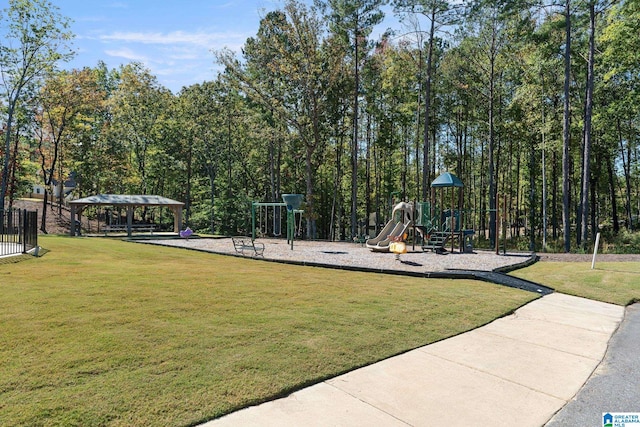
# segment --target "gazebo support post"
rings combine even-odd
[[[128,204],[127,209],[127,236],[130,237],[132,236],[132,232],[133,214],[134,207]]]
[[[82,234],[81,227],[82,218],[82,214],[85,207],[86,206],[79,206],[79,208],[77,211],[76,215],[71,215],[75,227],[77,224],[77,230],[76,234],[79,236],[83,235]]]
[[[179,233],[182,227],[182,206],[172,207],[172,209],[174,217],[174,231],[175,233]]]
[[[76,207],[75,205],[71,205],[71,211],[70,218],[71,216],[70,227],[70,234],[71,236],[75,236],[76,232],[76,227],[74,219],[76,216]]]
[[[70,215],[70,235],[72,236],[81,235],[81,224],[82,212],[84,208],[84,205],[75,205],[73,204],[69,207],[71,208]],[[77,219],[77,224],[75,223]]]

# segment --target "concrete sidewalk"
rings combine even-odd
[[[417,349],[303,389],[287,397],[242,410],[203,425],[207,427],[240,426],[420,426],[446,425],[451,426],[542,426],[578,392],[604,357],[610,337],[616,330],[624,315],[623,307],[555,293],[539,299],[517,310],[515,314],[495,321],[483,327],[440,342]]]
[[[623,322],[610,341],[608,349],[604,359],[591,377],[575,398],[560,410],[546,426],[551,427],[583,426],[602,425],[603,413],[610,412],[640,413],[640,356],[640,304],[635,303],[626,308]]]

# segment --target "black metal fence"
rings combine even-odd
[[[0,211],[0,257],[3,256],[25,253],[37,247],[38,242],[37,240],[38,236],[37,211],[29,211],[21,209],[11,209],[13,210]]]

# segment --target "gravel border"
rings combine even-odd
[[[535,253],[510,253],[499,255],[489,251],[475,251],[471,253],[463,253],[455,252],[442,255],[431,252],[424,252],[417,246],[415,252],[410,244],[407,248],[408,253],[400,255],[398,260],[393,253],[374,252],[362,245],[348,242],[294,241],[293,250],[286,240],[261,238],[255,241],[265,244],[264,260],[303,265],[382,272],[396,274],[404,274],[424,276],[428,277],[429,273],[451,270],[500,271],[535,262]],[[241,256],[235,252],[231,238],[193,238],[189,239],[163,239],[143,241],[145,243],[184,248],[215,253],[224,255]]]

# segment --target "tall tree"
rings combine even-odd
[[[595,0],[588,1],[589,15],[589,34],[588,57],[587,64],[588,66],[587,75],[585,105],[584,117],[583,140],[584,145],[582,162],[581,215],[581,230],[579,230],[578,245],[586,246],[588,235],[588,223],[590,206],[589,201],[589,192],[591,180],[591,173],[590,169],[592,142],[592,127],[594,84],[595,41],[596,23]]]
[[[6,124],[3,167],[0,188],[0,211],[4,210],[5,199],[7,188],[13,119],[16,106],[21,100],[25,89],[30,85],[37,85],[41,79],[53,70],[57,62],[69,60],[73,55],[69,43],[73,36],[69,29],[69,19],[61,15],[56,7],[46,0],[9,0],[9,8],[3,10],[0,16],[0,73],[3,99],[6,104]]]
[[[565,0],[565,8],[564,12],[565,22],[564,74],[563,119],[563,134],[562,139],[563,143],[562,160],[562,181],[563,203],[563,226],[564,248],[565,252],[570,252],[571,242],[570,203],[570,141],[571,132],[570,127],[571,123],[570,98],[571,70],[571,15],[570,0]]]
[[[228,128],[226,114],[234,112],[225,108],[225,88],[219,77],[217,80],[194,85],[183,89],[180,94],[180,126],[186,143],[187,159],[194,158],[195,172],[203,171],[209,182],[209,205],[201,208],[208,217],[209,229],[211,233],[215,233],[216,180],[221,166],[224,160],[222,155]],[[189,172],[187,182],[191,175]],[[192,228],[195,224],[189,224]]]
[[[607,97],[606,123],[613,123],[613,134],[610,138],[613,142],[611,152],[618,152],[620,161],[613,160],[612,170],[616,164],[621,164],[622,168],[624,184],[624,200],[626,221],[627,227],[634,228],[634,218],[632,214],[632,174],[633,170],[632,153],[638,150],[639,141],[637,136],[640,132],[640,124],[638,120],[640,113],[640,91],[636,88],[640,87],[640,75],[637,68],[640,63],[640,3],[635,1],[620,2],[610,9],[600,42],[603,53],[602,58],[604,66],[608,71],[605,75],[603,81],[609,93]]]
[[[91,69],[85,69],[80,71],[60,72],[46,80],[40,95],[41,110],[38,116],[39,151],[41,158],[41,172],[45,188],[51,188],[56,175],[60,193],[56,195],[61,203],[63,186],[66,176],[62,158],[64,146],[82,131],[83,123],[101,104],[103,97],[98,88]],[[46,233],[47,192],[45,192],[43,203],[43,210],[41,220],[41,230]]]
[[[270,110],[295,131],[294,137],[302,142],[305,174],[306,206],[305,215],[308,219],[310,237],[315,238],[315,189],[316,155],[326,140],[327,120],[327,94],[339,77],[341,56],[332,55],[333,51],[328,44],[330,40],[322,41],[321,21],[314,11],[295,1],[288,1],[283,12],[271,12],[261,23],[260,38],[249,40],[245,52],[248,62],[247,66],[249,73],[245,72],[227,56],[219,55],[219,58],[242,84],[245,91],[254,99]],[[267,80],[262,73],[255,74],[256,65],[265,65],[270,76]]]
[[[502,111],[502,101],[501,88],[505,65],[504,50],[508,41],[506,35],[507,17],[501,14],[501,4],[477,2],[470,10],[468,23],[471,28],[472,33],[465,42],[470,62],[466,71],[473,81],[480,83],[476,87],[486,103],[486,120],[488,151],[488,155],[489,209],[489,238],[493,245],[497,240],[497,229],[496,225],[498,202],[497,198],[498,186],[499,138],[497,134],[497,113]]]
[[[433,63],[434,47],[436,31],[443,26],[452,25],[455,21],[451,6],[448,0],[394,0],[394,5],[397,12],[402,13],[409,13],[422,15],[428,19],[429,27],[427,41],[426,70],[424,74],[424,82],[423,86],[424,98],[423,156],[422,167],[422,200],[428,200],[429,183],[431,178],[429,160],[430,156],[429,143],[430,122],[431,114],[431,90],[433,74]]]
[[[124,142],[119,138],[113,137],[110,133],[111,127],[111,113],[108,100],[117,85],[119,78],[115,70],[108,70],[105,63],[101,62],[95,68],[82,70],[83,73],[88,73],[87,77],[92,83],[86,86],[87,94],[87,99],[92,101],[81,111],[82,119],[80,125],[76,127],[75,134],[72,138],[73,149],[67,151],[66,157],[70,162],[70,169],[77,174],[76,184],[77,196],[82,197],[89,194],[112,193],[120,177],[124,176],[123,170],[127,167],[128,155],[123,148]]]
[[[128,141],[133,152],[132,161],[132,175],[122,178],[129,183],[128,191],[133,191],[148,195],[153,184],[148,181],[150,157],[155,154],[160,143],[166,136],[166,125],[171,113],[171,105],[173,98],[170,91],[159,84],[156,78],[141,63],[130,63],[121,68],[119,85],[110,98],[111,106],[113,110],[113,133],[122,140]]]
[[[356,236],[358,232],[357,216],[358,204],[358,173],[359,129],[360,76],[362,59],[369,49],[368,38],[374,26],[381,22],[385,15],[380,9],[386,2],[386,0],[328,0],[327,4],[330,9],[328,15],[331,31],[340,36],[352,55],[352,62],[354,79],[353,98],[351,156],[351,236]]]

